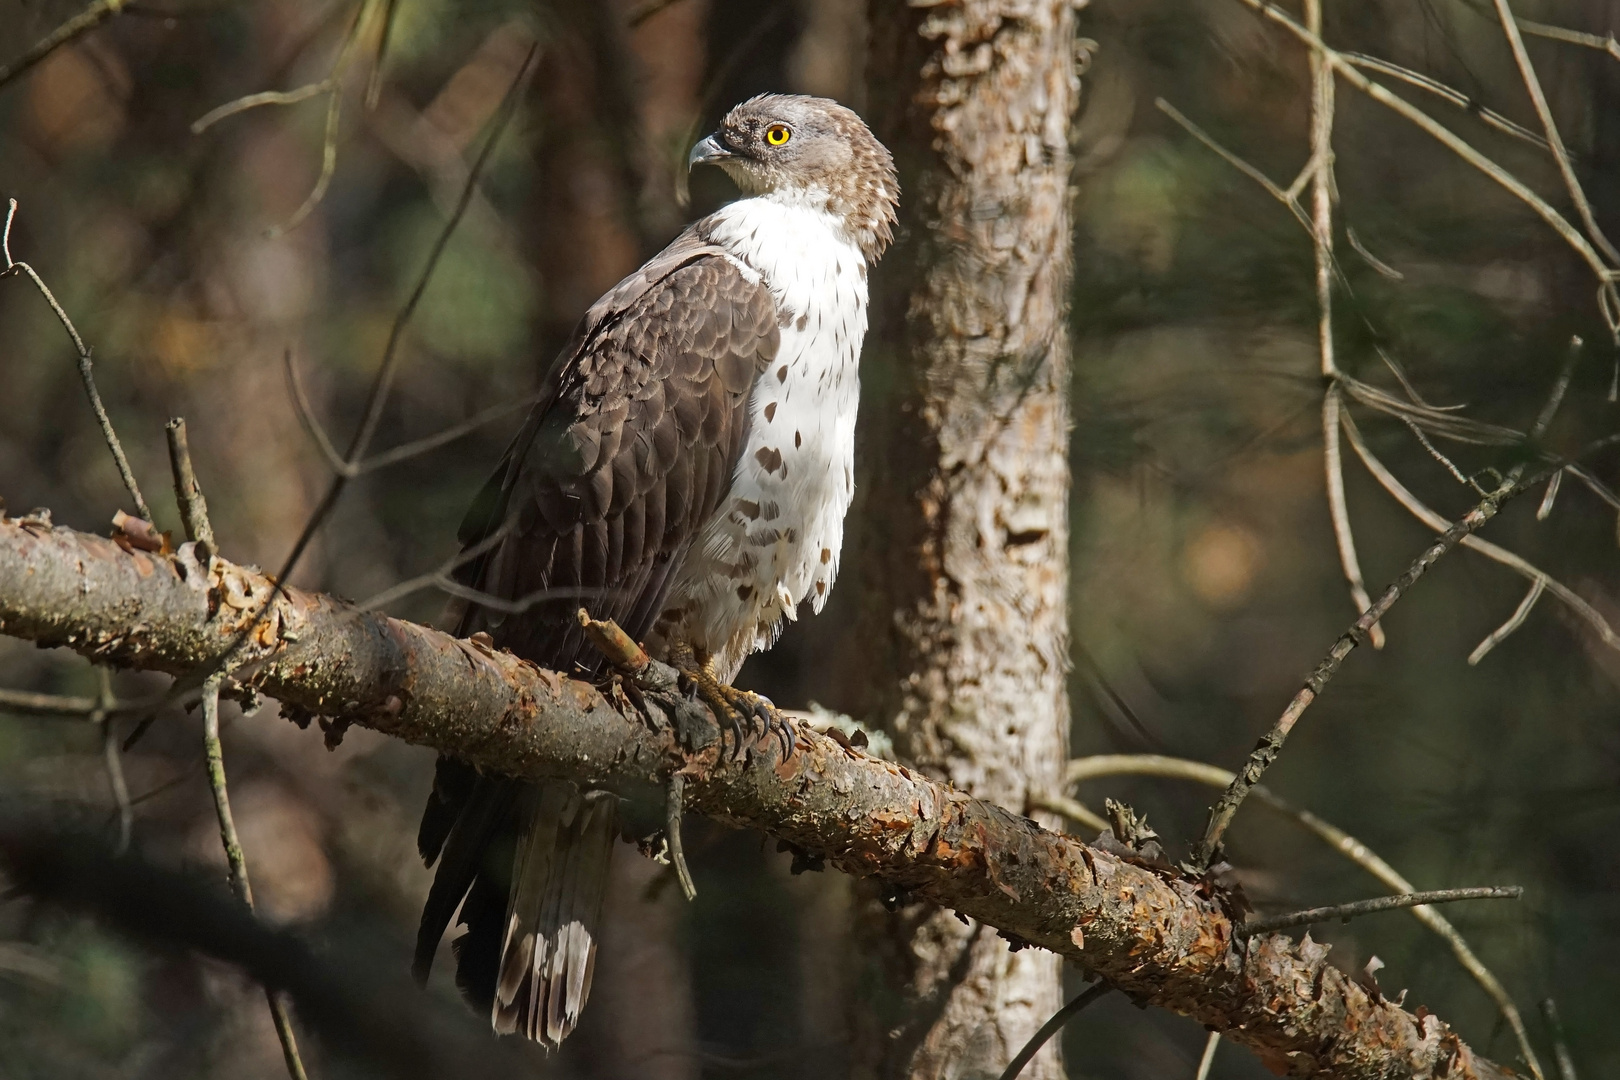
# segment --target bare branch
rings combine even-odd
[[[1483,640],[1468,656],[1467,661],[1470,666],[1475,666],[1491,651],[1499,644],[1523,625],[1534,606],[1547,587],[1547,579],[1539,577],[1534,579],[1527,593],[1510,617],[1506,621]]]
[[[1346,921],[1363,915],[1427,905],[1477,899],[1519,899],[1524,892],[1521,886],[1494,886],[1435,890],[1372,898],[1360,901],[1308,909],[1282,915],[1248,920],[1238,927],[1238,932],[1245,936],[1337,920]]]
[[[219,708],[222,675],[216,674],[206,679],[202,689],[205,763],[216,812],[219,833],[228,868],[228,880],[233,892],[251,912],[254,906],[246,858],[239,839],[230,803],[220,733]],[[193,541],[195,556],[204,563],[211,562],[215,548],[214,537],[205,499],[196,480],[183,418],[173,418],[166,427],[176,497],[188,537]],[[291,1080],[308,1080],[289,1015],[280,995],[267,985],[265,995]]]
[[[94,0],[82,12],[68,19],[9,65],[0,66],[0,88],[4,86],[32,68],[60,47],[69,44],[96,28],[109,19],[134,6],[135,0]]]
[[[1065,774],[1069,785],[1104,776],[1128,774],[1158,776],[1191,781],[1222,790],[1231,784],[1236,774],[1215,765],[1153,754],[1132,755],[1100,755],[1072,760]],[[1415,886],[1361,841],[1311,812],[1282,799],[1262,784],[1251,789],[1251,796],[1300,825],[1390,889],[1403,893],[1415,892]],[[1435,908],[1420,906],[1409,909],[1412,915],[1448,944],[1457,959],[1494,1002],[1516,1036],[1523,1057],[1537,1078],[1543,1074],[1519,1011],[1500,981],[1479,959],[1461,935]],[[1092,813],[1073,800],[1063,800],[1088,813]],[[1053,806],[1049,807],[1068,816],[1070,811]]]
[[[462,758],[480,769],[531,779],[557,775],[611,790],[642,790],[682,771],[688,810],[765,830],[849,872],[872,877],[1068,957],[1139,1001],[1162,1005],[1227,1033],[1282,1069],[1344,1080],[1430,1076],[1445,1060],[1455,1078],[1511,1075],[1475,1053],[1434,1016],[1419,1018],[1363,992],[1319,953],[1281,936],[1254,937],[1239,949],[1220,903],[1197,888],[1047,830],[1020,816],[800,727],[786,759],[774,737],[758,736],[742,757],[722,751],[714,717],[679,694],[674,671],[654,663],[636,684],[652,712],[612,704],[597,690],[473,642],[352,608],[326,596],[275,586],[267,577],[217,558],[204,568],[188,544],[171,556],[122,551],[108,539],[7,520],[0,523],[0,632],[53,646],[64,645],[105,662],[184,674],[211,660],[253,625],[238,679],[281,700],[290,715],[330,715]]]
[[[1597,35],[1533,21],[1522,17],[1515,17],[1516,24],[1520,30],[1531,35],[1578,45],[1602,51],[1620,61],[1620,43],[1612,33],[1606,36]]]
[[[115,717],[110,710],[114,700],[112,692],[110,671],[105,667],[98,667],[97,672],[100,685],[94,710],[88,719],[102,726],[102,749],[104,766],[118,816],[119,829],[116,850],[120,854],[128,849],[133,829],[133,809],[122,765],[115,725]]]
[[[91,353],[63,308],[38,274],[28,263],[12,259],[9,244],[11,229],[18,207],[17,199],[8,199],[8,210],[3,231],[0,235],[0,250],[7,264],[0,277],[23,273],[29,277],[50,306],[69,336],[77,352],[79,372],[88,398],[123,481],[140,517],[149,522],[153,520],[151,512],[142,495],[127,458],[103,404],[94,380]]]
[[[1510,568],[1531,581],[1545,580],[1547,589],[1594,629],[1608,647],[1620,649],[1620,637],[1596,609],[1572,590],[1517,554],[1476,536],[1466,536],[1462,545]],[[1341,417],[1347,439],[1365,466],[1382,487],[1414,516],[1436,531],[1444,531],[1451,527],[1449,522],[1418,499],[1368,448],[1347,411]]]
[[[185,422],[182,417],[174,417],[165,425],[176,497],[186,535],[201,546],[198,555],[199,559],[206,561],[217,549],[206,502],[196,477],[190,453]]]
[[[1217,1031],[1209,1034],[1194,1080],[1208,1080],[1213,1063],[1221,1038],[1221,1033]]]
[[[1494,518],[1503,504],[1526,488],[1546,478],[1552,470],[1544,470],[1527,482],[1514,471],[1497,489],[1486,496],[1468,514],[1449,527],[1413,561],[1405,572],[1388,586],[1376,603],[1369,608],[1341,635],[1270,730],[1265,734],[1220,800],[1212,808],[1204,837],[1194,847],[1191,859],[1195,866],[1208,867],[1220,840],[1248,792],[1277,757],[1293,727],[1340,668],[1345,658],[1366,638],[1371,627],[1440,559],[1460,542]]]
[[[395,316],[379,367],[369,391],[363,421],[352,439],[344,460],[347,471],[362,459],[381,418],[392,383],[399,341],[476,189],[487,161],[516,110],[520,91],[533,64],[537,46],[533,44],[503,99],[485,142],[473,164],[456,207],[437,238],[407,302]],[[208,666],[188,672],[171,690],[171,697],[199,688],[208,676],[222,669],[247,645],[248,639],[284,592],[285,585],[317,531],[345,489],[351,475],[340,470],[312,512],[274,580],[274,588],[263,598],[261,611],[240,629],[238,638],[224,652],[209,658]]]
[[[1026,1043],[1001,1074],[999,1080],[1015,1080],[1022,1071],[1048,1041],[1082,1010],[1114,988],[1106,983],[1100,982],[1076,996],[1050,1017]]]
[[[1478,117],[1481,121],[1509,135],[1545,150],[1550,148],[1547,140],[1529,129],[1482,105],[1459,91],[1424,74],[1379,58],[1353,52],[1344,52],[1344,59],[1357,67],[1387,75],[1439,97],[1463,111]]]
[[[1569,1051],[1563,1028],[1554,999],[1548,998],[1541,1003],[1541,1009],[1554,1041],[1556,1062],[1558,1067],[1560,1080],[1578,1080],[1572,1056]]]
[[[0,710],[26,715],[73,717],[87,720],[97,707],[97,698],[62,696],[0,688]]]
[[[1288,13],[1267,0],[1239,0],[1244,4],[1286,29],[1313,51],[1319,52],[1341,77],[1371,98],[1405,118],[1521,200],[1558,233],[1587,263],[1599,281],[1600,304],[1611,331],[1620,339],[1620,293],[1616,289],[1616,272],[1592,246],[1585,236],[1547,202],[1522,182],[1430,116],[1365,76],[1342,54],[1326,45],[1319,36],[1302,26]]]

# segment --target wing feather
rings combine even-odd
[[[748,431],[748,392],[775,358],[779,342],[774,301],[762,283],[691,230],[593,306],[548,378],[540,401],[470,511],[459,537],[469,547],[506,534],[458,574],[464,584],[501,598],[543,597],[523,610],[509,613],[467,602],[455,606],[458,633],[489,632],[498,646],[551,669],[594,674],[603,662],[586,645],[573,614],[579,606],[616,621],[637,640],[650,632],[684,553],[727,490]],[[457,941],[458,983],[474,1002],[489,1009],[496,1030],[520,1032],[552,1046],[573,1029],[590,986],[600,905],[614,832],[613,796],[591,791],[560,802],[552,784],[533,786],[481,775],[459,762],[442,761],[418,839],[424,858],[440,864],[419,931],[415,968],[423,978],[458,903],[467,933]]]

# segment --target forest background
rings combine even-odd
[[[534,40],[537,71],[418,310],[377,442],[396,446],[525,397],[587,304],[731,188],[718,174],[685,178],[685,150],[731,104],[764,89],[802,91],[867,105],[865,9],[857,0],[680,0],[670,4],[399,0],[374,101],[364,63],[341,71],[334,94],[192,124],[241,95],[322,81],[340,59],[353,4],[294,1],[153,4],[136,5],[0,88],[0,197],[19,200],[10,250],[40,271],[94,349],[101,394],[150,493],[165,491],[164,421],[184,414],[221,547],[233,560],[278,566],[331,475],[299,419],[286,372],[289,349],[312,410],[335,432],[357,423],[375,356],[466,176],[467,163]],[[1175,117],[1284,184],[1309,157],[1310,79],[1299,44],[1236,0],[1097,1],[1079,14],[1084,91],[1074,138],[1071,628],[1072,753],[1157,753],[1235,767],[1355,611],[1347,596],[1324,490],[1317,296],[1310,237],[1285,207]],[[1620,652],[1550,595],[1476,664],[1468,657],[1524,600],[1525,580],[1473,551],[1450,555],[1385,621],[1388,644],[1351,659],[1266,783],[1353,834],[1422,888],[1519,883],[1525,897],[1446,911],[1550,1047],[1536,1004],[1556,997],[1571,1055],[1586,1076],[1620,1070],[1614,971],[1620,960],[1620,734],[1615,727]],[[1616,352],[1587,271],[1521,203],[1418,130],[1341,85],[1335,140],[1343,273],[1338,364],[1357,378],[1523,431],[1574,358],[1548,443],[1569,454],[1613,432]],[[609,937],[584,1029],[538,1076],[839,1076],[850,1070],[851,883],[839,873],[800,874],[760,836],[689,819],[687,841],[699,898],[688,906],[645,859],[618,859]],[[355,729],[336,750],[265,713],[245,723],[228,707],[224,733],[238,821],[265,916],[335,938],[401,976],[428,875],[414,853],[415,821],[431,775],[431,753]],[[193,955],[155,955],[81,921],[0,902],[0,1076],[284,1076],[280,1050],[256,985]],[[11,514],[48,505],[58,523],[101,533],[124,498],[57,319],[24,280],[0,279],[0,496]],[[519,420],[509,411],[441,449],[357,480],[303,562],[296,583],[365,600],[448,558],[461,512]],[[1491,5],[1458,0],[1328,5],[1324,37],[1457,87],[1469,108],[1405,90],[1550,198],[1563,194],[1551,155],[1479,117],[1482,108],[1540,131]],[[1518,1044],[1446,943],[1403,914],[1315,928],[1347,971],[1381,958],[1380,983],[1438,1011],[1483,1053],[1511,1062]],[[195,716],[164,715],[121,759],[139,848],[164,863],[223,867]],[[1528,46],[1599,223],[1620,220],[1620,51],[1530,35]],[[1539,489],[1508,508],[1490,532],[1612,621],[1620,616],[1615,511],[1601,493],[1571,480],[1544,521]],[[1288,819],[1252,807],[1228,839],[1247,896],[1267,914],[1387,891]],[[1063,1051],[1072,1077],[1193,1076],[1206,1042],[1197,1024],[1115,997],[1070,1026]],[[117,828],[99,731],[88,724],[0,714],[0,788],[103,806]],[[800,621],[740,679],[785,705],[858,711],[862,695],[836,677],[858,604],[846,583],[821,618]],[[1369,586],[1392,579],[1431,536],[1345,448],[1345,495]],[[1350,405],[1368,445],[1418,497],[1453,518],[1478,500],[1388,411]],[[1108,777],[1081,786],[1083,802],[1126,799],[1175,841],[1198,835],[1213,791],[1157,777]],[[81,662],[0,638],[0,686],[93,696],[96,678]],[[0,24],[0,64],[80,10],[65,0],[14,0]],[[1606,36],[1613,6],[1589,0],[1525,6],[1522,16]],[[341,102],[330,183],[304,219],[287,228],[319,184],[331,100]],[[388,605],[402,617],[433,621],[443,598],[426,589]],[[863,376],[880,399],[896,354],[874,341]],[[1491,447],[1443,445],[1467,474],[1499,460]],[[1258,1061],[1224,1050],[1212,1076],[1266,1076]],[[1613,452],[1588,462],[1597,485],[1616,481]],[[429,990],[448,1012],[460,1008],[443,979]],[[160,526],[178,520],[153,493]],[[150,680],[118,676],[121,695]]]

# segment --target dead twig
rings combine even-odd
[[[246,858],[240,843],[230,803],[220,733],[219,711],[222,674],[214,673],[204,682],[202,697],[205,762],[231,889],[251,912],[254,906]],[[166,427],[176,497],[188,537],[197,547],[198,560],[205,565],[212,560],[215,543],[206,501],[198,484],[190,455],[184,418],[176,417]],[[291,1080],[308,1080],[284,1000],[267,986],[264,991]]]
[[[1515,571],[1533,583],[1538,580],[1545,581],[1545,588],[1596,631],[1607,646],[1620,650],[1620,636],[1593,606],[1567,586],[1515,553],[1477,536],[1468,535],[1463,538],[1462,545]],[[1416,497],[1367,446],[1352,418],[1346,412],[1340,417],[1346,437],[1362,462],[1378,483],[1409,512],[1438,533],[1451,528],[1451,523]]]
[[[1577,177],[1532,62],[1524,45],[1519,26],[1506,0],[1493,0],[1505,35],[1562,177],[1567,191],[1591,239],[1612,262],[1620,263],[1620,254],[1599,227],[1588,199]]]
[[[138,484],[102,401],[94,379],[91,353],[64,309],[36,271],[28,263],[12,259],[9,243],[13,223],[19,203],[13,198],[8,200],[8,210],[3,231],[0,235],[0,251],[6,263],[0,277],[21,273],[26,274],[50,306],[71,340],[77,353],[79,373],[91,406],[124,484],[133,501],[139,516],[150,523],[154,518],[140,491]]]
[[[402,463],[453,442],[506,415],[530,407],[544,395],[544,391],[486,408],[463,421],[434,434],[411,441],[353,464],[344,459],[315,415],[289,349],[284,351],[284,365],[291,394],[300,423],[317,447],[333,472],[351,479],[376,470]]]
[[[685,859],[682,838],[682,819],[684,807],[684,793],[685,777],[677,770],[671,776],[666,789],[666,811],[665,834],[669,858],[686,899],[690,902],[696,898],[696,888]]]
[[[1521,886],[1498,886],[1435,890],[1372,898],[1360,901],[1308,909],[1286,914],[1248,920],[1234,928],[1241,937],[1336,920],[1345,922],[1363,915],[1426,905],[1478,899],[1519,899],[1524,892]]]
[[[1613,33],[1603,36],[1534,21],[1520,17],[1515,17],[1515,24],[1525,33],[1544,38],[1595,49],[1606,53],[1615,59],[1620,61],[1620,45]]]
[[[175,490],[183,527],[187,536],[199,546],[198,559],[205,564],[217,549],[205,499],[196,478],[190,453],[185,422],[182,417],[174,417],[167,423],[166,430]]]
[[[1313,51],[1319,53],[1338,75],[1360,91],[1414,124],[1523,202],[1565,240],[1589,266],[1599,282],[1599,305],[1612,334],[1620,341],[1620,292],[1616,286],[1617,274],[1581,232],[1550,204],[1517,178],[1424,112],[1367,77],[1343,54],[1326,45],[1318,35],[1300,24],[1288,12],[1267,0],[1238,0],[1285,29]]]
[[[273,239],[300,225],[323,199],[335,171],[342,98],[342,82],[362,37],[368,14],[374,7],[373,0],[361,0],[331,68],[324,79],[289,91],[266,91],[244,96],[210,110],[191,125],[192,135],[199,135],[219,121],[257,107],[269,105],[291,105],[324,95],[328,99],[322,146],[322,164],[314,186],[303,202],[286,221],[267,230],[265,235]],[[392,19],[392,0],[388,0],[389,23]]]
[[[538,45],[533,45],[512,82],[493,121],[490,132],[474,162],[457,205],[437,237],[408,300],[394,318],[379,366],[369,389],[363,419],[351,441],[343,460],[350,466],[362,460],[379,424],[392,385],[400,341],[479,182],[484,168],[516,110],[521,89],[533,64]],[[188,677],[177,680],[170,692],[171,699],[195,691],[211,674],[223,670],[254,633],[278,599],[285,595],[286,583],[351,478],[343,472],[338,472],[305,524],[275,579],[269,596],[220,656]]]
[[[86,719],[97,709],[97,698],[65,696],[0,688],[0,710],[25,715],[71,717]]]
[[[1332,137],[1335,115],[1335,84],[1331,70],[1314,50],[1308,56],[1311,82],[1310,158],[1307,165],[1312,199],[1310,227],[1315,265],[1315,284],[1318,309],[1318,345],[1321,373],[1325,386],[1322,409],[1325,478],[1331,521],[1341,565],[1356,612],[1366,611],[1371,605],[1359,562],[1345,496],[1337,417],[1342,403],[1334,381],[1338,375],[1333,328],[1333,286],[1337,270],[1333,231],[1334,182]],[[1305,0],[1306,26],[1319,35],[1322,21],[1321,0]],[[1370,642],[1375,649],[1383,649],[1386,635],[1380,623],[1370,627]]]
[[[102,727],[102,748],[103,760],[118,817],[118,838],[116,850],[120,855],[127,850],[131,839],[133,826],[133,809],[122,765],[115,725],[115,717],[111,710],[114,700],[109,669],[98,666],[97,671],[100,684],[95,707],[88,718]]]
[[[1494,518],[1503,504],[1529,486],[1544,480],[1553,470],[1545,469],[1526,482],[1516,469],[1499,486],[1430,544],[1360,617],[1338,639],[1273,726],[1261,740],[1220,800],[1212,808],[1204,837],[1194,846],[1190,863],[1200,871],[1211,865],[1218,843],[1247,794],[1279,754],[1293,727],[1336,673],[1346,657],[1367,637],[1371,627],[1422,577],[1431,566],[1469,536]]]
[[[1554,999],[1549,997],[1541,1002],[1541,1010],[1546,1021],[1554,1043],[1555,1060],[1558,1068],[1560,1080],[1578,1080],[1577,1074]]]
[[[1215,1056],[1217,1050],[1221,1040],[1221,1033],[1216,1031],[1209,1034],[1203,1051],[1195,1078],[1195,1080],[1208,1080]]]
[[[1383,59],[1355,52],[1344,52],[1344,59],[1356,67],[1386,75],[1437,96],[1465,112],[1475,116],[1488,125],[1504,133],[1545,150],[1550,148],[1546,139],[1533,131],[1486,107],[1457,90],[1427,75]]]
[[[1153,754],[1097,755],[1070,761],[1064,781],[1068,786],[1104,776],[1134,774],[1180,779],[1223,790],[1233,782],[1235,773],[1211,764]],[[1415,886],[1363,842],[1312,812],[1282,798],[1259,783],[1250,791],[1251,797],[1297,823],[1387,887],[1399,893],[1415,893]],[[1446,942],[1456,959],[1491,999],[1516,1036],[1522,1056],[1537,1078],[1543,1075],[1520,1012],[1502,984],[1473,951],[1461,934],[1439,911],[1426,905],[1409,909],[1414,918]],[[1073,799],[1042,800],[1037,804],[1072,817],[1071,808],[1077,808],[1106,828],[1101,818]],[[1090,828],[1092,822],[1075,817]]]
[[[1099,982],[1069,1001],[1046,1021],[1015,1056],[1001,1075],[999,1080],[1014,1080],[1047,1042],[1075,1016],[1086,1007],[1109,992],[1112,988],[1108,983]]]
[[[59,48],[76,40],[98,27],[103,23],[134,6],[136,0],[94,0],[84,10],[61,24],[9,65],[0,66],[0,88],[24,74]]]

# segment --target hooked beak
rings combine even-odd
[[[689,170],[697,164],[722,162],[739,156],[719,142],[715,135],[711,134],[700,141],[694,146],[689,156],[688,163]]]

